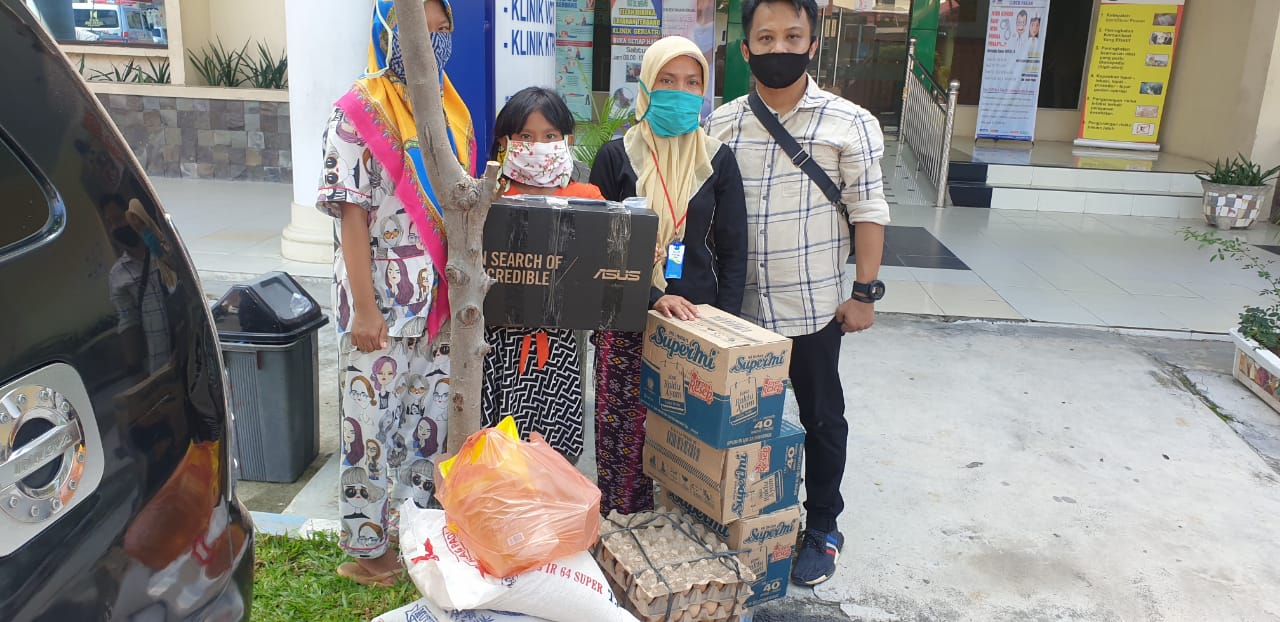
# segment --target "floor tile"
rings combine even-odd
[[[1048,290],[1058,290],[1054,285],[1034,271],[1016,261],[1009,261],[1008,263],[986,267],[974,268],[974,273],[984,281],[998,290],[1007,287],[1030,288]]]
[[[1089,193],[1085,205],[1085,212],[1092,214],[1117,215],[1130,215],[1133,208],[1133,199],[1131,195],[1127,195],[1096,193]]]
[[[1119,287],[1104,277],[1093,271],[1083,267],[1043,268],[1037,268],[1033,266],[1032,269],[1059,290],[1069,291],[1115,293],[1125,293]]]
[[[333,276],[332,264],[308,263],[285,260],[277,265],[271,270],[282,271],[294,276],[308,277],[312,278],[331,279]]]
[[[942,315],[941,309],[929,296],[920,285],[914,281],[886,281],[886,294],[885,298],[876,303],[876,310],[882,312],[922,314],[931,315]]]
[[[913,268],[923,268],[957,270],[968,270],[968,266],[961,260],[955,257],[922,256],[904,255],[898,255],[903,265]]]
[[[1238,321],[1238,314],[1242,307],[1225,304],[1219,301],[1199,299],[1173,299],[1169,304],[1161,308],[1161,312],[1177,320],[1189,329],[1204,332],[1225,332],[1236,326]]]
[[[994,188],[990,205],[992,210],[1028,211],[1035,212],[1038,208],[1038,200],[1041,193],[1035,190],[1012,188]]]
[[[1043,322],[1073,324],[1096,325],[1102,324],[1102,320],[1078,304],[1066,294],[1060,291],[1017,287],[1000,287],[996,290],[1016,311],[1028,319]]]
[[[942,301],[935,300],[946,316],[1003,319],[1024,319],[1023,315],[1019,313],[1003,300],[961,300],[957,299]]]
[[[253,274],[262,274],[276,269],[279,265],[281,260],[277,257],[257,257],[240,254],[231,254],[201,251],[192,251],[191,256],[196,268],[201,271]]]
[[[1086,195],[1080,192],[1058,191],[1043,191],[1038,202],[1038,210],[1042,212],[1057,213],[1072,213],[1079,214],[1084,212],[1086,205]]]
[[[216,241],[232,241],[236,242],[250,240],[258,242],[281,235],[282,229],[267,227],[238,225],[229,227],[225,225],[221,228],[204,236],[205,239]]]
[[[1179,197],[1139,195],[1134,197],[1132,214],[1136,216],[1171,218],[1179,218],[1185,200]]]
[[[281,253],[281,237],[277,235],[245,250],[244,254],[248,255],[266,257],[274,257],[279,258]]]
[[[954,270],[923,268],[911,268],[911,274],[915,280],[921,283],[946,283],[979,285],[985,283],[976,273],[970,270]]]
[[[901,266],[890,266],[882,265],[878,273],[879,279],[886,282],[893,281],[915,281],[912,268]]]
[[[1160,296],[1190,298],[1198,298],[1198,295],[1175,282],[1152,279],[1123,279],[1109,278],[1112,282],[1130,294],[1154,296]]]
[[[945,309],[947,308],[947,303],[957,301],[1004,301],[997,292],[986,284],[935,283],[921,283],[921,286],[932,299]]]
[[[988,167],[987,183],[993,186],[1026,186],[1033,184],[1033,174],[1034,168],[1029,166],[1014,166],[993,164]]]
[[[225,240],[210,240],[206,238],[199,238],[195,240],[184,238],[200,251],[214,254],[237,255],[248,255],[250,249],[262,245],[265,240],[243,240],[239,241]],[[253,254],[259,257],[263,256],[261,251]],[[277,247],[279,238],[275,238]],[[280,254],[277,249],[275,255]]]
[[[1162,309],[1168,307],[1169,297],[1098,293],[1094,292],[1066,292],[1071,299],[1110,326],[1122,327],[1162,329],[1190,329],[1184,322],[1164,313]]]
[[[1084,191],[1085,207],[1103,214],[963,208],[938,209],[893,204],[895,225],[924,227],[971,270],[911,269],[913,279],[931,288],[934,304],[951,313],[960,297],[947,298],[948,285],[988,285],[1017,312],[1038,321],[1219,331],[1229,326],[1244,305],[1264,303],[1257,294],[1266,283],[1232,263],[1209,262],[1210,252],[1182,239],[1181,228],[1209,232],[1199,215],[1199,182],[1185,172],[1193,162],[1167,154],[1156,155],[1153,173],[1079,173],[1070,145],[1037,145],[1027,156],[1037,165],[1031,172],[1031,185],[1053,184],[1058,187],[1085,187],[1084,177],[1129,188],[1189,195],[1168,200],[1139,200],[1128,196]],[[996,207],[1074,210],[1077,198],[1023,188],[1002,188],[996,191]],[[1280,244],[1280,227],[1260,222],[1250,229],[1226,234],[1254,244]],[[1136,213],[1173,215],[1175,204],[1180,218],[1122,215]],[[957,151],[972,154],[972,141],[958,141]],[[925,304],[918,298],[903,294],[898,303]],[[1011,173],[1023,177],[1026,169]]]

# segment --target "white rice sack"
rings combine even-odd
[[[444,511],[419,509],[412,504],[403,504],[400,517],[401,553],[411,579],[426,599],[441,609],[461,612],[484,609],[517,613],[557,622],[637,622],[636,618],[620,606],[596,561],[585,551],[505,579],[486,575],[480,570],[474,557],[448,528]]]
[[[485,610],[449,611],[439,607],[425,598],[379,616],[371,622],[546,622],[542,619],[520,614]]]

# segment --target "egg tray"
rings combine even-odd
[[[755,574],[738,558],[742,551],[730,550],[703,526],[673,512],[643,512],[625,516],[614,512],[602,521],[600,538],[593,549],[594,556],[632,612],[647,622],[686,620],[732,620],[747,612],[745,602],[752,594],[749,585],[755,581]]]
[[[749,619],[745,600],[750,596],[745,596],[732,602],[722,602],[708,601],[698,605],[690,605],[681,609],[674,609],[669,613],[647,614],[637,611],[637,607],[628,600],[625,608],[641,622],[741,622]],[[626,593],[610,573],[605,573],[606,580],[615,593]]]

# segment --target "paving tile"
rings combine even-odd
[[[997,291],[1015,310],[1027,319],[1041,322],[1088,325],[1103,325],[1102,320],[1074,301],[1065,293],[1055,290],[1013,287],[998,287]]]
[[[1129,294],[1155,296],[1179,297],[1184,298],[1198,298],[1199,296],[1176,282],[1156,279],[1120,279],[1109,277],[1111,281]]]
[[[1182,321],[1162,312],[1168,305],[1168,297],[1097,293],[1093,292],[1066,292],[1071,299],[1110,326],[1119,327],[1162,329],[1190,329]]]
[[[986,284],[972,284],[940,283],[935,282],[931,283],[921,283],[921,287],[936,302],[946,310],[947,303],[959,301],[1004,301],[997,292]]]
[[[897,255],[903,265],[913,268],[924,268],[958,270],[968,270],[968,266],[961,260],[955,257],[920,256],[906,255]]]
[[[910,268],[911,275],[917,281],[923,284],[932,283],[943,283],[977,285],[986,285],[976,272],[969,270],[955,270],[924,268]]]
[[[935,299],[935,300],[946,316],[959,317],[988,318],[997,319],[1026,319],[1022,315],[1006,302],[1002,300],[962,300],[956,299],[943,301]]]
[[[941,309],[924,290],[921,285],[913,281],[886,281],[886,297],[876,304],[876,310],[880,312],[888,312],[937,315],[942,315]]]

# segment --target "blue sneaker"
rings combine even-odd
[[[795,559],[791,575],[792,582],[798,585],[811,586],[827,581],[834,575],[838,559],[845,539],[838,531],[822,532],[807,528],[802,534],[799,553]]]

